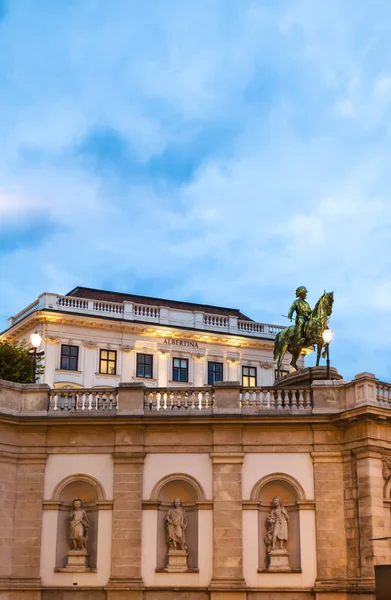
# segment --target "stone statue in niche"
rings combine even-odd
[[[289,554],[284,546],[288,539],[288,528],[289,516],[287,510],[283,505],[280,497],[277,496],[272,499],[272,506],[269,514],[266,519],[266,535],[264,539],[267,551],[269,565],[268,567],[269,571],[290,571],[289,560]]]
[[[87,550],[87,542],[88,538],[89,522],[86,511],[84,510],[82,500],[78,498],[73,500],[72,509],[68,515],[69,527],[69,537],[71,544],[73,550]]]
[[[67,554],[67,563],[65,568],[57,569],[58,571],[69,572],[87,572],[91,570],[88,567],[88,561],[87,546],[89,527],[90,526],[87,514],[83,506],[83,501],[79,498],[75,498],[72,503],[72,508],[69,513],[67,518],[68,524],[68,535],[71,548]]]
[[[188,570],[187,558],[188,556],[188,549],[186,543],[186,530],[188,523],[188,519],[180,498],[175,498],[172,506],[169,510],[165,518],[167,530],[168,544],[169,548],[168,553],[168,562],[166,571],[171,572],[183,572]]]

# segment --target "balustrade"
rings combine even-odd
[[[118,409],[118,391],[115,389],[108,389],[55,389],[50,392],[49,403],[49,412],[56,411],[69,411],[82,413],[83,412],[89,413],[107,411],[112,411]]]
[[[229,318],[224,316],[209,314],[204,314],[204,325],[212,327],[226,327],[226,329],[229,325]]]
[[[133,307],[133,315],[136,317],[148,318],[155,319],[159,319],[160,315],[160,308],[155,306],[136,304]]]
[[[58,306],[63,307],[69,308],[88,309],[88,300],[80,299],[82,298],[63,296],[58,296],[56,302]]]
[[[262,388],[242,388],[240,394],[240,401],[243,409],[256,408],[263,410],[281,411],[284,410],[311,410],[313,405],[311,389],[278,389],[270,387],[264,387]]]
[[[252,321],[240,320],[238,320],[238,330],[241,331],[245,331],[247,334],[248,332],[255,333],[264,333],[265,329],[265,325],[263,324]]]
[[[213,389],[204,387],[206,388],[196,388],[188,390],[182,389],[163,389],[157,388],[149,390],[145,392],[145,411],[204,411],[213,408]]]
[[[118,314],[122,314],[124,310],[123,304],[121,303],[104,302],[100,301],[94,301],[93,304],[93,310],[96,311],[110,313]]]
[[[383,382],[378,382],[376,386],[376,400],[382,407],[387,408],[391,408],[391,385]]]

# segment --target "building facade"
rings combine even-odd
[[[375,566],[391,564],[391,484],[391,385],[379,382],[373,374],[363,372],[350,383],[332,370],[333,380],[325,381],[323,367],[287,375],[275,383],[272,350],[276,326],[256,323],[234,310],[162,301],[93,297],[108,293],[78,288],[67,296],[45,295],[10,320],[10,328],[4,335],[12,339],[25,339],[37,329],[42,335],[45,354],[45,371],[40,383],[24,385],[0,382],[0,600],[340,600],[375,600]]]

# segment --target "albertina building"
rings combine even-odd
[[[325,380],[325,368],[304,369],[290,374],[287,355],[281,379],[276,380],[273,348],[275,335],[282,327],[254,321],[236,309],[149,298],[78,287],[65,296],[46,293],[12,318],[2,338],[28,341],[35,330],[41,335],[44,370],[35,384],[0,383],[0,600],[375,600],[375,585],[381,600],[391,586],[384,583],[391,555],[391,385],[378,381],[372,373],[362,373],[347,382],[332,368],[332,380]]]

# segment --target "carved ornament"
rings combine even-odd
[[[93,342],[90,340],[83,340],[83,344],[86,348],[91,349],[97,348],[97,344]]]
[[[53,336],[46,336],[44,339],[44,341],[49,343],[52,344],[56,344],[60,342],[60,339]]]
[[[193,360],[198,361],[196,362],[201,362],[206,359],[206,355],[205,354],[197,353],[193,353],[191,356]]]
[[[273,368],[273,363],[267,362],[260,362],[260,367],[265,369],[269,369]]]
[[[390,477],[391,473],[391,455],[383,455],[382,458],[383,466],[382,470],[383,478],[386,480]]]
[[[126,353],[129,353],[135,350],[134,346],[128,345],[122,345],[121,348],[122,351]]]

